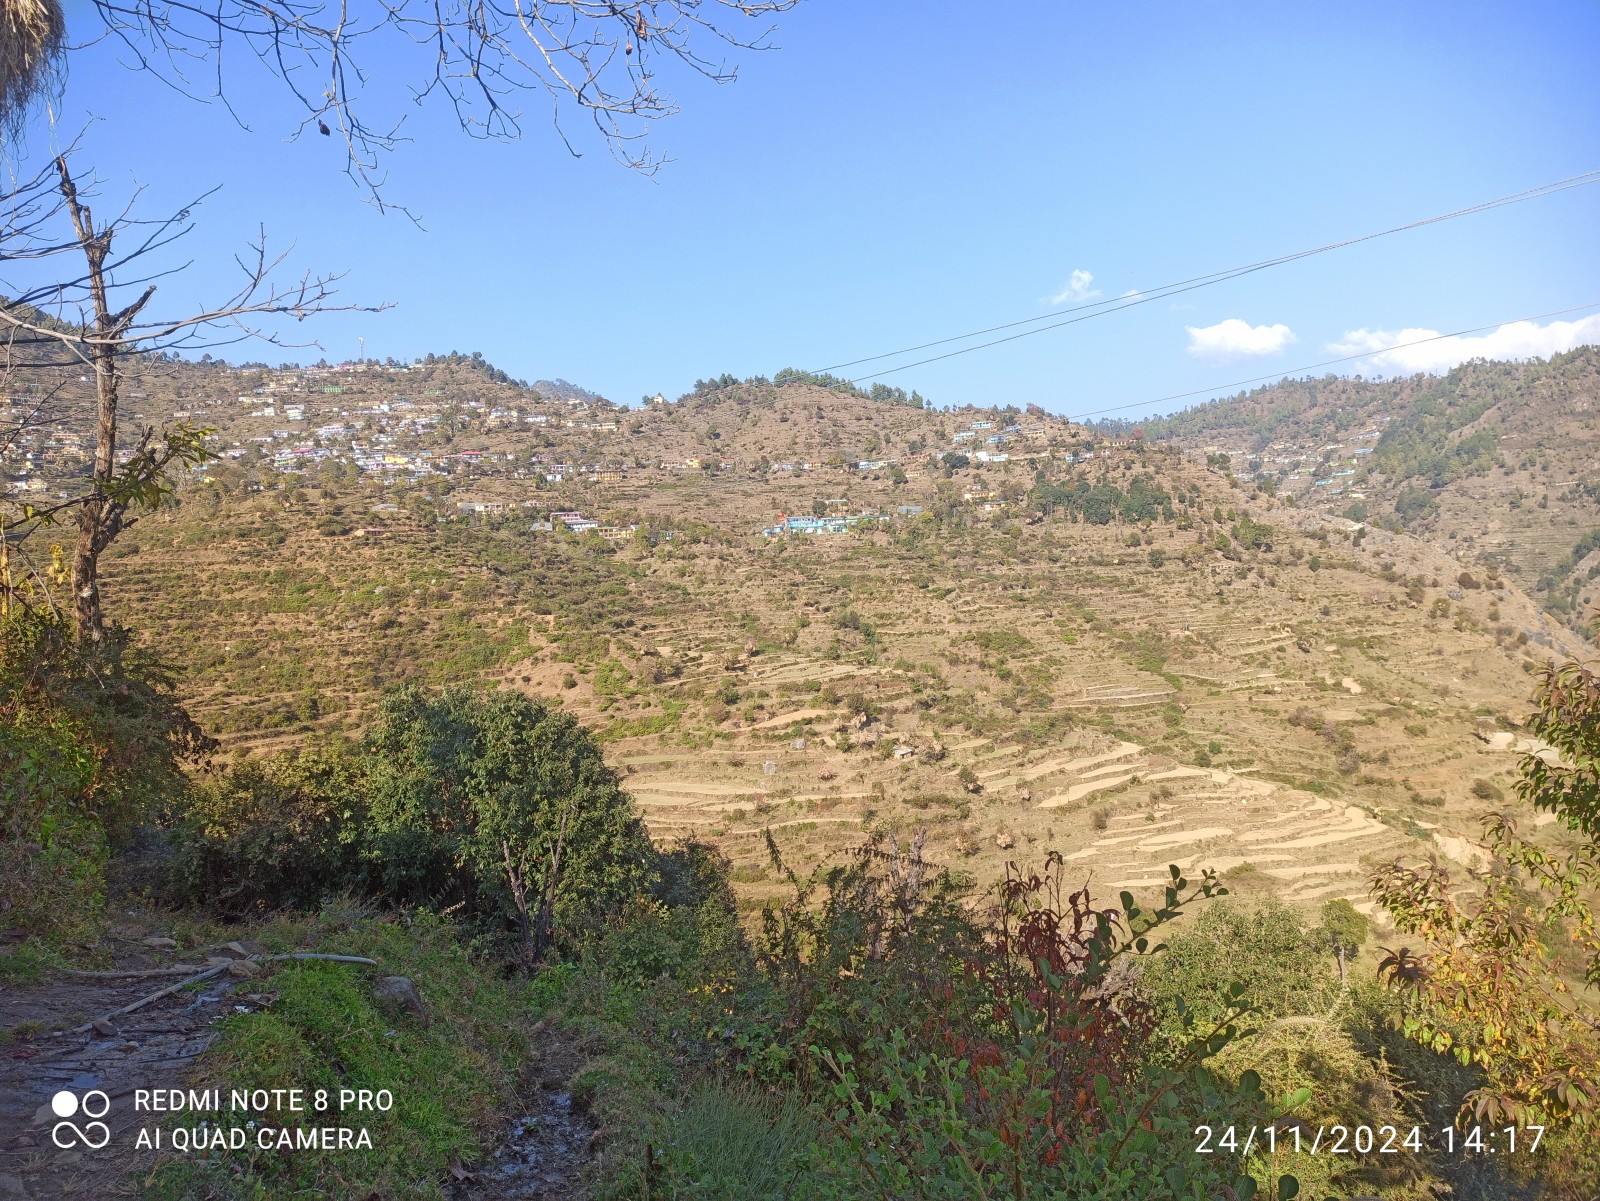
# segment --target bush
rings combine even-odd
[[[1215,1073],[1206,1062],[1229,1045],[1248,1006],[1240,986],[1208,1024],[1191,1020],[1171,1044],[1157,1028],[1155,1010],[1131,985],[1154,930],[1203,895],[1220,893],[1209,879],[1192,889],[1176,870],[1161,909],[1142,913],[1129,894],[1108,910],[1064,886],[1066,863],[1054,854],[1039,874],[1014,871],[989,905],[975,905],[968,883],[923,861],[919,837],[906,844],[879,836],[842,862],[826,863],[803,877],[788,869],[769,838],[773,866],[792,894],[767,908],[750,945],[726,908],[637,904],[587,941],[577,965],[546,970],[535,980],[539,1008],[594,1056],[572,1088],[609,1133],[595,1196],[824,1199],[993,1197],[1139,1199],[1258,1195],[1265,1163],[1242,1164],[1231,1154],[1194,1155],[1195,1125],[1256,1125],[1277,1116],[1253,1071]],[[720,858],[688,856],[672,874],[698,862],[710,884],[684,895],[719,894]],[[1282,1178],[1277,1196],[1294,1196],[1295,1184]]]
[[[640,820],[594,741],[575,719],[518,693],[453,690],[432,701],[414,687],[389,694],[368,744],[367,774],[377,886],[398,903],[457,904],[513,922],[537,958],[558,929],[571,927],[591,914],[616,909],[648,883],[653,852]]]
[[[279,907],[314,909],[330,894],[368,892],[368,816],[361,759],[350,753],[324,752],[280,755],[263,762],[245,762],[227,773],[216,773],[200,780],[178,827],[173,830],[172,895],[181,903],[202,904],[228,917]]]
[[[1195,1124],[1258,1121],[1269,1109],[1253,1072],[1227,1086],[1201,1064],[1231,1041],[1234,1021],[1247,1006],[1236,1004],[1208,1027],[1193,1026],[1184,1055],[1167,1067],[1151,1056],[1154,1014],[1128,987],[1118,965],[1149,951],[1148,939],[1135,931],[1159,925],[1196,897],[1217,892],[1210,878],[1191,893],[1175,867],[1162,910],[1143,914],[1125,892],[1120,908],[1096,909],[1086,890],[1067,892],[1061,855],[1052,852],[1041,875],[1011,871],[1001,891],[998,916],[979,949],[967,958],[963,976],[983,985],[978,997],[961,997],[955,979],[946,979],[930,1039],[904,1018],[881,1013],[860,1053],[813,1052],[833,1079],[823,1104],[839,1134],[819,1149],[817,1171],[802,1180],[799,1195],[818,1198],[875,1197],[950,1199],[976,1196],[1146,1198],[1254,1194],[1231,1155],[1193,1155]],[[1282,1196],[1293,1196],[1294,1184],[1284,1180]]]
[[[110,849],[181,796],[188,785],[181,766],[206,754],[212,745],[174,698],[171,683],[159,660],[131,648],[125,631],[113,626],[98,644],[79,644],[64,623],[49,615],[16,608],[0,618],[0,892],[10,903],[0,914],[5,928],[54,942],[86,940],[103,905],[105,863]]]
[[[397,904],[456,910],[496,928],[517,930],[522,948],[537,958],[556,937],[619,907],[651,883],[656,857],[631,803],[591,737],[575,719],[516,693],[454,690],[432,700],[416,688],[403,688],[385,697],[376,727],[362,746],[280,757],[203,781],[173,829],[176,847],[174,891],[179,899],[209,902],[234,914],[268,905],[309,906],[344,891]]]
[[[1268,900],[1251,907],[1228,899],[1207,910],[1190,929],[1173,937],[1164,956],[1151,962],[1139,981],[1140,993],[1150,1000],[1162,1025],[1174,1039],[1182,1029],[1184,1012],[1204,1023],[1224,1010],[1228,999],[1218,991],[1225,984],[1240,984],[1251,999],[1262,1021],[1324,1011],[1337,993],[1331,948],[1297,911],[1281,901]],[[1313,965],[1327,964],[1319,973]]]
[[[48,723],[35,714],[20,714],[0,732],[0,889],[8,903],[2,916],[7,928],[57,941],[85,941],[103,902],[103,884],[107,847],[103,828],[82,810],[82,798],[92,794],[96,767],[84,734],[70,722]]]

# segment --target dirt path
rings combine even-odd
[[[271,995],[252,992],[252,981],[223,974],[110,1021],[109,1031],[66,1032],[187,978],[181,975],[102,979],[54,973],[38,984],[6,987],[0,994],[0,1201],[37,1201],[136,1198],[153,1152],[135,1146],[139,1128],[160,1122],[160,1116],[135,1110],[135,1090],[185,1089],[188,1069],[212,1042],[218,1018],[272,1003]],[[601,1147],[593,1122],[573,1098],[569,1082],[585,1063],[582,1054],[556,1033],[540,1029],[534,1039],[532,1067],[504,1136],[488,1161],[446,1182],[447,1194],[458,1201],[577,1201],[588,1196],[586,1170]],[[178,961],[203,970],[208,956],[150,949],[127,935],[112,938],[118,969],[147,972]],[[87,1111],[72,1115],[71,1123],[98,1144],[103,1136],[88,1123],[100,1115],[96,1092],[104,1093],[110,1105],[103,1116],[110,1138],[99,1147],[88,1148],[53,1109],[52,1100],[65,1089],[81,1099]]]
[[[488,1161],[461,1175],[448,1189],[453,1201],[578,1201],[589,1196],[585,1172],[604,1142],[580,1101],[574,1098],[569,1083],[584,1065],[584,1057],[570,1042],[542,1026],[532,1040],[534,1070],[524,1082],[522,1098],[504,1137]]]
[[[70,1031],[186,978],[180,974],[102,979],[54,973],[37,984],[6,987],[0,994],[0,1195],[10,1201],[137,1195],[137,1169],[149,1162],[150,1152],[134,1148],[137,1129],[153,1118],[134,1109],[134,1090],[183,1088],[188,1067],[211,1043],[214,1023],[222,1016],[270,1001],[250,992],[250,982],[221,975],[79,1034]],[[124,931],[111,937],[116,970],[147,971],[175,963],[205,966],[205,954],[182,957],[146,946]],[[81,1099],[86,1111],[70,1115],[76,1132],[52,1108],[52,1100],[64,1089]],[[102,1092],[110,1104],[103,1121],[110,1139],[96,1149],[83,1141],[100,1142],[102,1134],[88,1125],[102,1102],[86,1094]]]

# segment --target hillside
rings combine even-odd
[[[416,1195],[442,1198],[873,1195],[857,1171],[862,1134],[892,1148],[931,1124],[917,1180],[991,1134],[953,1135],[939,1111],[839,1109],[840,1061],[915,1099],[928,1062],[952,1081],[975,1071],[1012,1114],[1148,1080],[1108,1120],[1166,1101],[1168,1137],[1145,1139],[1121,1196],[1158,1199],[1185,1173],[1216,1178],[1184,1195],[1254,1195],[1240,1171],[1306,1196],[1509,1196],[1510,1178],[1592,1179],[1581,1132],[1553,1132],[1550,1158],[1527,1166],[1462,1155],[1419,1132],[1448,1130],[1479,1076],[1396,1032],[1403,1005],[1379,980],[1381,956],[1415,931],[1382,874],[1401,857],[1466,902],[1497,889],[1482,819],[1510,810],[1538,854],[1573,851],[1581,836],[1518,795],[1542,731],[1529,706],[1541,669],[1593,650],[1541,609],[1510,573],[1421,538],[1293,503],[1170,441],[1120,436],[1014,408],[941,412],[816,381],[719,380],[637,411],[525,387],[474,357],[398,366],[255,369],[152,363],[134,400],[145,419],[210,425],[218,456],[118,539],[101,564],[108,606],[217,746],[140,795],[157,826],[115,860],[104,912],[35,887],[0,932],[6,1037],[19,1045],[0,1076],[0,1142],[29,1188],[108,1195],[137,1178],[156,1196]],[[106,1090],[315,1081],[432,1100],[371,1116],[375,1142],[331,1156],[148,1155],[130,1139],[50,1179],[40,1137],[54,1090],[92,1074]],[[1240,1123],[1415,1127],[1407,1158],[1195,1155],[1194,1132],[1225,1110]],[[1029,1196],[1099,1191],[1105,1156],[1044,1113],[1059,1159],[1025,1150],[992,1180],[1068,1179]],[[21,763],[75,804],[67,772],[119,767],[59,715],[34,727],[67,733]],[[31,492],[70,488],[84,439],[69,423],[34,441],[16,479]],[[539,846],[574,863],[548,875],[555,941],[540,948],[518,875]],[[1048,954],[1101,956],[1095,903],[1116,899],[1116,977],[1050,969]],[[1549,978],[1587,1004],[1581,964],[1545,926],[1528,938],[1557,947]],[[1185,1005],[1221,1020],[1225,981],[1241,1026],[1194,1043]],[[80,694],[123,723],[129,692],[96,680]],[[11,698],[26,694],[35,673],[26,653],[0,657]],[[64,881],[86,896],[101,883],[94,840]],[[1549,1026],[1548,1008],[1494,994],[1521,1027]],[[1042,1045],[1093,1050],[1082,1066],[1028,1058]],[[47,920],[74,938],[70,958],[28,934]],[[1047,938],[1045,956],[1011,940],[1020,913]],[[1033,1005],[1074,1022],[1040,1044]],[[1204,1054],[1218,1074],[1171,1070],[1172,1057]],[[1150,919],[1168,950],[1145,955]]]
[[[1057,847],[1110,883],[1150,881],[1172,861],[1249,872],[1289,897],[1347,896],[1365,907],[1365,870],[1401,836],[1469,861],[1483,797],[1504,793],[1533,668],[1582,648],[1509,578],[1483,570],[1464,588],[1462,562],[1425,541],[1289,506],[1155,442],[1111,447],[1054,418],[918,410],[801,386],[740,385],[618,418],[616,431],[568,426],[532,431],[463,422],[454,439],[503,457],[386,485],[323,467],[294,478],[262,458],[239,460],[186,487],[176,507],[139,525],[114,551],[107,585],[122,618],[180,663],[193,711],[238,755],[359,728],[378,690],[395,682],[497,681],[555,700],[598,729],[657,837],[707,837],[731,854],[752,904],[764,893],[762,828],[774,828],[806,863],[853,844],[864,830],[931,826],[934,852],[992,880],[1019,846]],[[522,464],[590,439],[617,468],[557,481]],[[929,460],[954,434],[1013,430],[988,462]],[[763,535],[779,516],[836,514],[835,533]],[[581,510],[605,518],[598,531],[540,519]],[[376,391],[370,373],[338,395],[344,407]],[[433,375],[415,395],[465,385]]]
[[[1593,631],[1600,607],[1600,416],[1600,348],[1584,347],[1543,362],[1466,364],[1446,376],[1377,381],[1338,378],[1286,381],[1141,424],[1146,437],[1176,442],[1195,455],[1225,454],[1232,471],[1319,511],[1405,530],[1471,565],[1503,567],[1573,631]],[[1106,423],[1105,432],[1125,432],[1128,423]]]

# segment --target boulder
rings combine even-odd
[[[425,1030],[429,1025],[428,1012],[416,987],[410,978],[402,976],[388,976],[379,980],[373,988],[373,998],[381,1006],[406,1012],[416,1019]]]

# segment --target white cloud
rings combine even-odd
[[[1548,357],[1587,344],[1600,344],[1600,313],[1574,321],[1553,321],[1543,325],[1528,321],[1509,323],[1482,335],[1441,337],[1437,331],[1423,328],[1408,328],[1397,331],[1359,329],[1345,333],[1343,340],[1329,345],[1329,349],[1344,356],[1379,351],[1369,360],[1373,374],[1443,373],[1465,361],[1477,358],[1511,360]]]
[[[1052,305],[1059,305],[1067,302],[1082,303],[1093,299],[1101,295],[1100,290],[1092,288],[1093,276],[1089,271],[1075,268],[1061,291],[1047,298],[1046,302]]]
[[[1240,319],[1232,318],[1207,327],[1185,327],[1189,337],[1188,352],[1196,357],[1217,361],[1264,356],[1280,353],[1297,339],[1290,328],[1283,324],[1253,326]]]

